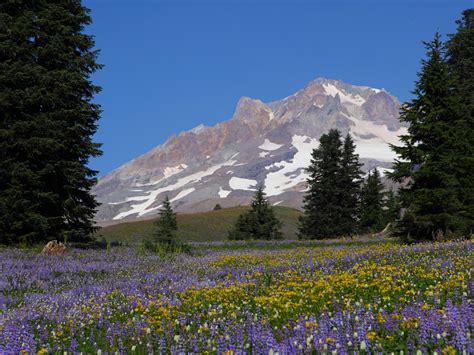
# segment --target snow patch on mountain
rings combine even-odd
[[[358,153],[361,158],[369,158],[381,161],[392,161],[396,158],[396,154],[390,148],[389,144],[398,144],[400,135],[406,134],[407,130],[404,126],[396,131],[390,131],[386,125],[376,124],[370,121],[359,119],[355,117],[343,114],[353,122],[355,125],[351,127],[351,131],[354,135],[354,139],[356,146],[356,153]],[[362,138],[366,136],[371,138]]]
[[[225,191],[222,187],[222,185],[219,189],[218,193],[220,198],[225,198],[233,191],[226,190]]]
[[[380,172],[382,176],[386,176],[390,173],[393,173],[394,171],[394,169],[388,168],[377,168],[379,172]]]
[[[273,151],[278,149],[283,146],[282,144],[278,144],[271,142],[269,139],[265,139],[264,143],[259,146],[258,148],[262,150],[269,151]]]
[[[192,188],[186,189],[179,192],[174,198],[169,201],[172,202],[173,202],[183,198],[196,190],[193,186]]]
[[[267,110],[267,111],[269,115],[269,119],[270,121],[274,119],[275,117],[274,112],[268,109]]]
[[[131,205],[129,210],[120,213],[113,217],[113,220],[119,220],[131,215],[136,214],[140,217],[156,209],[150,207],[155,201],[157,196],[164,192],[176,190],[189,184],[199,182],[202,178],[214,174],[218,170],[225,166],[231,166],[235,164],[237,160],[232,160],[239,154],[237,153],[226,162],[213,166],[204,171],[201,171],[179,179],[176,183],[150,191],[147,195],[129,198],[131,199],[127,201],[144,201],[143,203]]]
[[[170,177],[179,173],[186,169],[188,166],[185,164],[181,164],[173,167],[167,167],[163,170],[163,174],[164,176],[156,181],[148,183],[138,183],[134,186],[138,187],[142,187],[151,186],[157,185]]]
[[[246,190],[251,191],[255,190],[255,189],[251,187],[255,187],[258,183],[256,180],[241,178],[236,177],[232,177],[229,181],[229,185],[231,189],[236,190]]]
[[[328,83],[326,83],[322,85],[324,89],[327,94],[333,97],[336,97],[336,95],[340,95],[339,96],[341,103],[350,103],[358,106],[362,106],[365,102],[367,100],[363,99],[360,95],[347,94],[332,84]]]
[[[179,173],[187,168],[187,165],[185,164],[181,164],[174,167],[166,167],[164,170],[163,175],[164,173],[164,178],[168,178]]]
[[[269,170],[276,168],[281,168],[274,172],[270,172],[266,175],[265,182],[265,193],[269,196],[276,196],[293,187],[300,183],[305,182],[308,176],[304,170],[310,165],[312,150],[318,147],[319,143],[318,139],[311,138],[307,136],[293,135],[292,138],[292,145],[297,151],[291,161],[279,161],[265,168]]]
[[[161,178],[153,182],[145,183],[137,183],[133,186],[138,187],[144,187],[156,185],[160,183],[164,180],[165,180],[165,178]]]

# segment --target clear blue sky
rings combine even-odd
[[[285,97],[307,84],[310,80],[321,76],[356,84],[385,88],[402,100],[409,99],[420,61],[424,53],[421,41],[431,39],[437,30],[444,34],[454,32],[455,22],[462,10],[474,5],[472,1],[454,0],[248,0],[85,0],[85,5],[91,8],[94,22],[87,31],[95,35],[97,48],[101,50],[100,61],[106,67],[94,76],[95,82],[103,87],[103,91],[96,99],[104,111],[95,140],[103,143],[104,156],[91,160],[90,165],[102,175],[163,142],[172,134],[190,129],[201,123],[212,125],[230,117],[240,96],[250,96],[267,102]]]

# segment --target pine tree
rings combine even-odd
[[[447,62],[450,74],[454,81],[454,94],[459,100],[459,104],[455,113],[457,118],[453,126],[454,140],[456,144],[453,148],[453,154],[456,158],[452,163],[452,172],[459,181],[457,195],[462,205],[459,217],[464,225],[461,229],[465,235],[472,235],[474,228],[474,110],[474,8],[464,10],[461,20],[457,21],[458,28],[456,33],[451,36],[447,43]]]
[[[362,172],[360,171],[362,165],[359,161],[359,157],[355,152],[356,147],[350,134],[347,135],[344,141],[342,153],[340,178],[339,180],[341,195],[341,202],[342,214],[340,222],[341,230],[342,235],[352,235],[357,228],[358,220],[358,213],[361,177]]]
[[[327,134],[323,134],[320,139],[320,144],[318,148],[313,150],[312,155],[311,164],[307,170],[309,177],[307,181],[309,190],[305,196],[303,205],[304,215],[300,217],[299,232],[299,238],[318,239],[343,235],[346,227],[341,227],[340,223],[344,215],[345,209],[345,204],[341,205],[341,195],[340,187],[342,152],[342,144],[340,132],[332,128]]]
[[[241,213],[238,217],[236,222],[233,227],[228,233],[228,240],[247,240],[252,238],[252,228],[251,224],[255,221],[250,217],[254,217],[249,213]]]
[[[398,198],[393,191],[394,190],[390,190],[385,194],[384,205],[384,222],[385,226],[390,223],[394,223],[395,222],[399,219],[400,215],[400,205],[398,199]]]
[[[383,229],[386,225],[385,221],[383,197],[383,185],[381,181],[380,175],[377,169],[374,169],[373,172],[369,172],[367,179],[362,188],[361,194],[360,213],[360,217],[359,226],[361,231],[366,232],[377,232]]]
[[[409,123],[408,133],[400,138],[403,144],[399,147],[392,147],[399,157],[394,166],[394,172],[390,175],[395,181],[406,182],[407,186],[400,189],[400,199],[405,212],[397,227],[399,235],[408,240],[421,240],[426,239],[437,240],[444,239],[461,231],[463,224],[460,214],[462,207],[457,192],[459,188],[459,181],[453,173],[454,162],[457,158],[455,133],[456,119],[455,111],[458,106],[458,98],[453,93],[453,81],[444,58],[444,48],[439,34],[436,34],[433,41],[426,43],[427,59],[422,61],[422,68],[414,92],[415,98],[403,106],[400,117],[401,121]]]
[[[175,233],[178,229],[176,214],[173,210],[168,196],[166,196],[161,208],[159,212],[159,219],[154,222],[156,229],[154,236],[155,242],[162,244],[171,245],[175,244],[176,240]]]
[[[240,215],[233,229],[229,233],[229,239],[235,240],[250,239],[261,239],[265,240],[276,239],[281,239],[282,237],[281,229],[282,225],[281,221],[276,217],[273,209],[266,198],[263,190],[263,186],[259,184],[252,201],[250,210]]]
[[[265,194],[263,189],[263,185],[258,185],[254,198],[251,204],[251,212],[255,217],[257,229],[256,227],[255,231],[256,239],[281,239],[282,235],[280,230],[282,226],[281,220],[280,222],[275,215],[273,208],[265,197]]]
[[[84,34],[84,27],[92,22],[88,11],[79,0],[35,1],[21,1],[5,0],[0,5],[0,243],[35,243],[53,239],[75,241],[88,241],[95,228],[92,219],[98,204],[90,191],[95,182],[96,171],[87,167],[89,158],[100,155],[99,144],[92,141],[100,114],[100,107],[92,102],[94,95],[101,89],[90,81],[91,75],[101,67],[96,61],[98,52],[93,50],[94,44],[92,36]]]

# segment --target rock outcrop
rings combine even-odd
[[[48,242],[42,251],[42,254],[55,255],[61,255],[65,253],[67,249],[66,250],[66,246],[62,243],[57,241],[58,240],[54,240],[49,242]]]

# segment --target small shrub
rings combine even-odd
[[[178,240],[174,240],[174,241],[170,243],[166,242],[157,242],[150,240],[143,240],[141,247],[142,251],[147,251],[161,256],[165,256],[171,254],[177,254],[184,253],[189,254],[191,253],[191,249],[190,245],[184,242]]]

